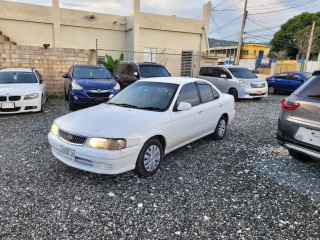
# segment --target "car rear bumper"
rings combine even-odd
[[[0,102],[0,114],[12,114],[19,113],[34,112],[38,112],[41,110],[42,100],[41,96],[37,97],[39,98],[28,100],[10,101],[4,102]],[[5,109],[1,107],[2,105],[2,103],[14,103],[14,108]]]
[[[84,145],[82,146],[70,144],[62,140],[58,137],[54,135],[50,132],[48,135],[48,140],[51,146],[53,155],[59,160],[67,165],[72,167],[90,172],[101,174],[117,174],[129,171],[134,169],[138,156],[141,146],[136,146],[117,151],[111,151],[99,149],[90,148]],[[74,150],[75,154],[74,159],[65,156],[62,152],[62,147]]]
[[[296,140],[283,137],[279,131],[278,132],[276,136],[277,138],[277,142],[282,146],[289,150],[294,150],[303,153],[307,155],[315,158],[320,159],[320,148],[316,146],[309,144],[304,143]]]

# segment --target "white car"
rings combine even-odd
[[[43,110],[43,105],[47,98],[47,93],[46,84],[37,70],[29,68],[8,68],[6,69],[0,69],[0,114],[18,113],[27,112],[37,112]]]
[[[164,155],[180,147],[205,136],[213,133],[213,138],[220,141],[225,135],[228,123],[232,121],[235,114],[233,97],[227,94],[223,94],[208,82],[200,79],[171,77],[173,78],[155,78],[138,81],[121,91],[107,102],[100,105],[65,115],[55,120],[48,135],[48,139],[55,157],[69,166],[91,172],[105,174],[116,174],[135,169],[137,174],[144,177],[150,176],[156,173]]]
[[[230,94],[234,96],[235,101],[238,101],[238,99],[250,99],[259,100],[268,96],[268,85],[266,81],[257,77],[257,76],[248,69],[244,67],[229,65],[225,65],[211,66],[210,65],[201,67],[199,71],[198,78],[206,80],[210,82],[220,90],[221,92]]]

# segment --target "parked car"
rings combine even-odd
[[[254,99],[258,100],[262,98],[267,96],[267,90],[268,90],[266,81],[257,77],[257,76],[248,69],[243,67],[228,65],[220,65],[216,66],[204,66],[200,68],[198,76],[199,78],[204,79],[210,82],[218,88],[221,92],[226,93],[233,95],[235,101],[238,101],[238,99]]]
[[[233,96],[223,94],[207,81],[189,78],[153,78],[138,81],[123,90],[113,97],[106,103],[63,116],[55,120],[51,128],[48,138],[54,156],[69,166],[91,172],[105,174],[116,174],[135,169],[138,175],[146,177],[156,173],[164,155],[178,148],[207,135],[213,133],[213,139],[220,140],[224,138],[227,128],[227,124],[233,120],[235,113]]]
[[[315,76],[320,75],[320,70],[315,70],[312,74],[312,76]]]
[[[309,159],[310,157],[320,159],[320,85],[320,76],[314,76],[287,98],[281,101],[281,109],[278,122],[278,126],[277,137],[278,143],[288,149],[291,156],[296,159],[303,160]]]
[[[42,111],[47,98],[47,91],[46,84],[43,79],[40,73],[36,70],[32,68],[8,68],[4,69],[0,69],[0,114],[18,113],[29,112],[37,112]]]
[[[172,76],[170,74],[164,66],[159,64],[153,63],[148,63],[126,62],[121,62],[118,67],[115,74],[115,78],[120,85],[122,89],[130,85],[138,80],[146,78],[163,77],[168,77]]]
[[[64,85],[64,92],[65,100],[69,102],[69,109],[73,111],[77,110],[81,106],[91,106],[99,104],[103,102],[108,101],[111,94],[116,94],[120,89],[120,85],[114,80],[112,75],[107,68],[103,66],[79,65],[74,65],[70,67],[69,72],[63,75],[63,78],[65,78]]]
[[[278,92],[291,93],[293,92],[312,76],[310,73],[306,72],[284,72],[282,73],[276,74],[266,79],[268,83],[268,90],[270,94],[272,94]]]

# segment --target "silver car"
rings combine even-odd
[[[311,158],[320,159],[320,76],[314,76],[288,97],[281,100],[281,110],[279,115],[277,137],[278,143],[288,149],[291,156],[296,159],[301,160],[307,160]]]
[[[228,93],[234,96],[235,101],[238,101],[238,99],[255,99],[257,100],[268,96],[268,86],[266,81],[257,77],[256,75],[246,68],[237,66],[227,65],[219,65],[217,66],[205,66],[201,67],[199,73],[197,77],[206,80],[210,82],[217,87],[220,91],[224,93]]]

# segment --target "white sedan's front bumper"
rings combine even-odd
[[[24,100],[22,99],[18,101],[10,101],[0,102],[0,114],[12,114],[16,113],[33,112],[38,112],[41,110],[42,100],[41,96],[37,97],[39,98],[28,100]],[[2,104],[5,103],[14,103],[14,108],[2,108]]]
[[[59,160],[68,165],[75,168],[91,172],[102,174],[117,174],[129,171],[135,169],[136,161],[138,157],[142,145],[126,148],[122,150],[115,151],[111,151],[99,149],[92,148],[85,145],[77,145],[68,143],[60,139],[60,137],[54,135],[50,132],[48,135],[48,139],[51,146],[53,155]],[[66,148],[71,149],[75,151],[75,158],[73,159],[69,158],[62,154],[62,147]]]

